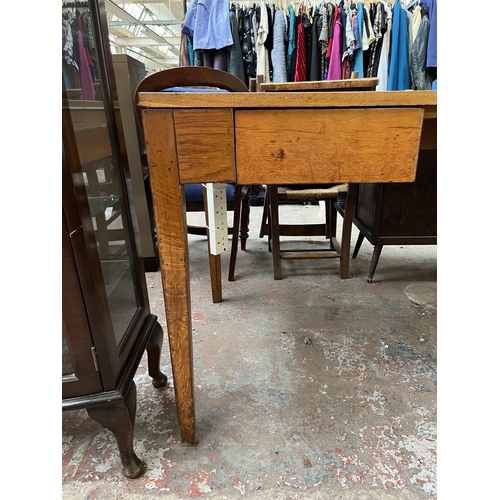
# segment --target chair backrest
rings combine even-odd
[[[247,86],[237,77],[229,73],[224,71],[206,67],[189,66],[168,69],[152,74],[141,81],[136,89],[134,97],[135,108],[138,120],[142,128],[142,116],[138,105],[139,93],[144,92],[160,92],[173,87],[209,87],[226,90],[232,92],[248,92]]]

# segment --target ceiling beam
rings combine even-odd
[[[140,21],[137,20],[133,21],[109,21],[108,24],[110,26],[122,26],[141,25],[145,26],[152,25],[167,26],[176,25],[180,25],[182,21],[176,20],[164,20],[144,21]]]
[[[118,37],[112,41],[114,43],[123,46],[135,46],[139,47],[144,46],[163,46],[163,43],[159,43],[151,39],[144,37]],[[175,43],[175,41],[172,42]]]
[[[179,55],[179,49],[170,42],[156,33],[123,9],[116,4],[110,0],[105,0],[106,6],[109,11],[114,15],[123,21],[133,23],[137,23],[143,27],[142,33],[146,36],[154,40],[160,44],[164,44],[168,46],[172,51],[175,55]]]

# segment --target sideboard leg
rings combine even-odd
[[[348,186],[348,190],[345,208],[341,242],[340,273],[340,279],[348,279],[349,275],[350,241],[351,237],[353,220],[354,216],[356,199],[359,185],[356,183],[350,183]]]
[[[144,470],[144,465],[134,452],[133,445],[133,433],[135,420],[136,406],[136,387],[133,380],[127,394],[121,401],[114,401],[110,403],[88,408],[87,412],[90,417],[112,432],[116,439],[123,467],[122,473],[129,478],[137,478]]]

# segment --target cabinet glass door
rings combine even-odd
[[[118,104],[107,98],[106,80],[99,77],[105,73],[94,36],[95,31],[89,6],[83,2],[63,3],[62,12],[63,48],[62,53],[62,69],[63,91],[67,97],[89,206],[116,340],[118,347],[125,342],[127,332],[140,305],[133,262],[132,235],[125,196],[125,186],[119,166],[121,160],[113,114]]]

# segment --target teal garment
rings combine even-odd
[[[363,52],[362,44],[364,28],[364,17],[363,12],[364,8],[363,3],[359,2],[357,5],[357,15],[359,34],[360,48],[355,51],[354,55],[354,59],[353,70],[358,72],[358,78],[364,78]]]
[[[409,51],[407,17],[406,13],[402,8],[399,0],[397,1],[393,9],[393,16],[390,55],[389,71],[388,86],[388,90],[409,90],[411,84],[410,80],[409,59],[408,53]]]
[[[230,19],[231,31],[233,39],[233,44],[228,49],[228,58],[227,71],[231,74],[237,77],[244,83],[246,83],[242,51],[239,38],[238,25],[235,12],[231,11],[229,13]]]
[[[288,36],[288,44],[286,65],[287,73],[287,81],[293,81],[293,76],[292,72],[293,68],[293,60],[295,56],[296,47],[295,30],[295,22],[296,18],[294,9],[293,5],[290,4],[288,8],[289,12],[289,18],[290,20]]]
[[[193,44],[192,37],[186,35],[188,47],[188,52],[189,56],[190,66],[195,66],[195,62]]]

